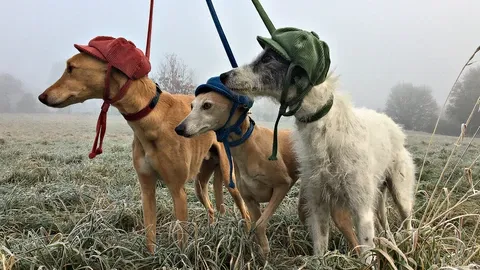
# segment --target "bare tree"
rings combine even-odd
[[[155,82],[159,84],[160,88],[167,91],[171,93],[184,94],[191,94],[195,91],[195,86],[193,80],[194,73],[176,54],[172,53],[173,54],[167,54],[164,56],[164,60],[160,65],[156,74],[152,78]]]

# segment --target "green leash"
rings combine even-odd
[[[265,25],[270,34],[272,34],[276,29],[266,13],[262,6],[258,0],[252,0],[253,3],[256,9]]]
[[[329,47],[324,41],[320,40],[317,34],[311,30],[311,32],[292,27],[288,27],[276,29],[258,0],[252,0],[255,7],[271,36],[271,38],[257,36],[257,40],[264,49],[267,47],[273,50],[290,63],[285,79],[281,95],[279,112],[274,127],[274,138],[272,148],[272,154],[268,160],[277,160],[278,136],[278,126],[281,116],[293,116],[300,108],[304,98],[311,90],[313,86],[321,84],[325,81],[330,65]],[[326,104],[311,116],[298,119],[301,122],[307,123],[319,120],[328,113],[333,104],[333,96]],[[287,102],[288,89],[294,84],[296,91],[296,96]],[[288,107],[291,110],[287,111]]]

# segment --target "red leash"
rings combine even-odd
[[[151,35],[153,16],[153,12],[154,0],[151,0],[150,3],[149,23],[148,26],[147,37],[146,46],[145,55],[149,60],[150,58],[150,51]]]
[[[109,97],[110,83],[109,85],[110,78],[110,74],[112,66],[109,64],[107,68],[105,83],[105,88],[103,100],[104,100],[99,117],[97,121],[96,134],[93,146],[88,158],[92,159],[103,152],[102,146],[106,130],[107,114],[109,108],[111,104],[121,99],[126,93],[128,88],[132,81],[129,79],[114,98],[110,99]],[[150,51],[151,37],[153,16],[153,12],[154,0],[151,0],[150,3],[149,20],[148,25],[146,46],[145,55],[148,60],[150,57]],[[125,119],[130,120],[137,120],[147,115],[153,108],[149,106],[137,113],[130,115],[124,115]]]

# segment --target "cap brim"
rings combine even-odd
[[[200,84],[196,89],[194,94],[195,94],[196,97],[197,95],[213,91],[215,90],[211,88],[215,88],[217,87],[207,84]]]
[[[291,61],[291,59],[287,53],[282,47],[281,45],[272,39],[259,36],[257,36],[257,40],[263,48],[268,47],[272,49],[285,59],[285,60],[290,61]]]
[[[107,61],[105,57],[95,48],[87,45],[82,45],[74,44],[74,47],[81,52],[88,54],[98,59],[103,61]]]

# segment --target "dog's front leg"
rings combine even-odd
[[[200,171],[196,177],[195,182],[195,191],[196,195],[199,200],[204,206],[208,213],[208,220],[209,224],[213,224],[214,220],[214,210],[210,201],[208,191],[208,182],[213,172],[216,165],[212,162],[208,161],[203,161]]]
[[[263,256],[267,256],[269,254],[270,250],[268,240],[266,234],[266,226],[264,225],[260,225],[262,226],[257,226],[254,228],[256,237],[259,245],[260,245],[261,251]],[[250,197],[246,198],[244,198],[244,200],[250,214],[251,214],[253,222],[257,222],[261,216],[261,212],[259,203],[257,201]]]
[[[147,248],[152,255],[153,255],[156,241],[156,200],[155,196],[156,186],[156,175],[152,168],[145,160],[145,153],[140,143],[135,136],[132,144],[133,164],[137,174],[140,186],[143,213],[143,217],[146,235],[147,244]]]
[[[256,221],[256,226],[267,226],[269,221],[271,217],[278,207],[288,192],[290,188],[291,184],[283,184],[285,185],[278,186],[273,189],[273,192],[269,202],[267,206],[264,210],[260,218]]]
[[[174,210],[176,219],[180,222],[180,227],[177,231],[177,238],[179,242],[180,249],[182,250],[186,247],[187,239],[187,235],[184,227],[188,217],[187,200],[187,196],[184,187],[174,183],[168,186],[173,200],[174,206]],[[183,183],[187,181],[179,181]]]
[[[328,246],[329,233],[329,229],[330,207],[327,201],[323,200],[319,194],[319,189],[310,186],[309,180],[302,179],[301,183],[302,196],[306,202],[304,208],[306,215],[306,223],[309,229],[313,244],[314,255],[318,255],[323,256],[327,250]]]
[[[329,207],[327,203],[321,203],[319,204],[314,201],[309,200],[307,203],[308,209],[308,215],[306,219],[306,222],[309,228],[313,243],[314,255],[323,256],[327,250],[328,246],[329,232],[329,220],[330,214]]]
[[[143,211],[144,224],[146,232],[147,243],[147,247],[150,253],[154,254],[154,249],[156,241],[156,200],[155,196],[156,180],[155,176],[143,174],[138,174],[141,190],[141,195]]]

